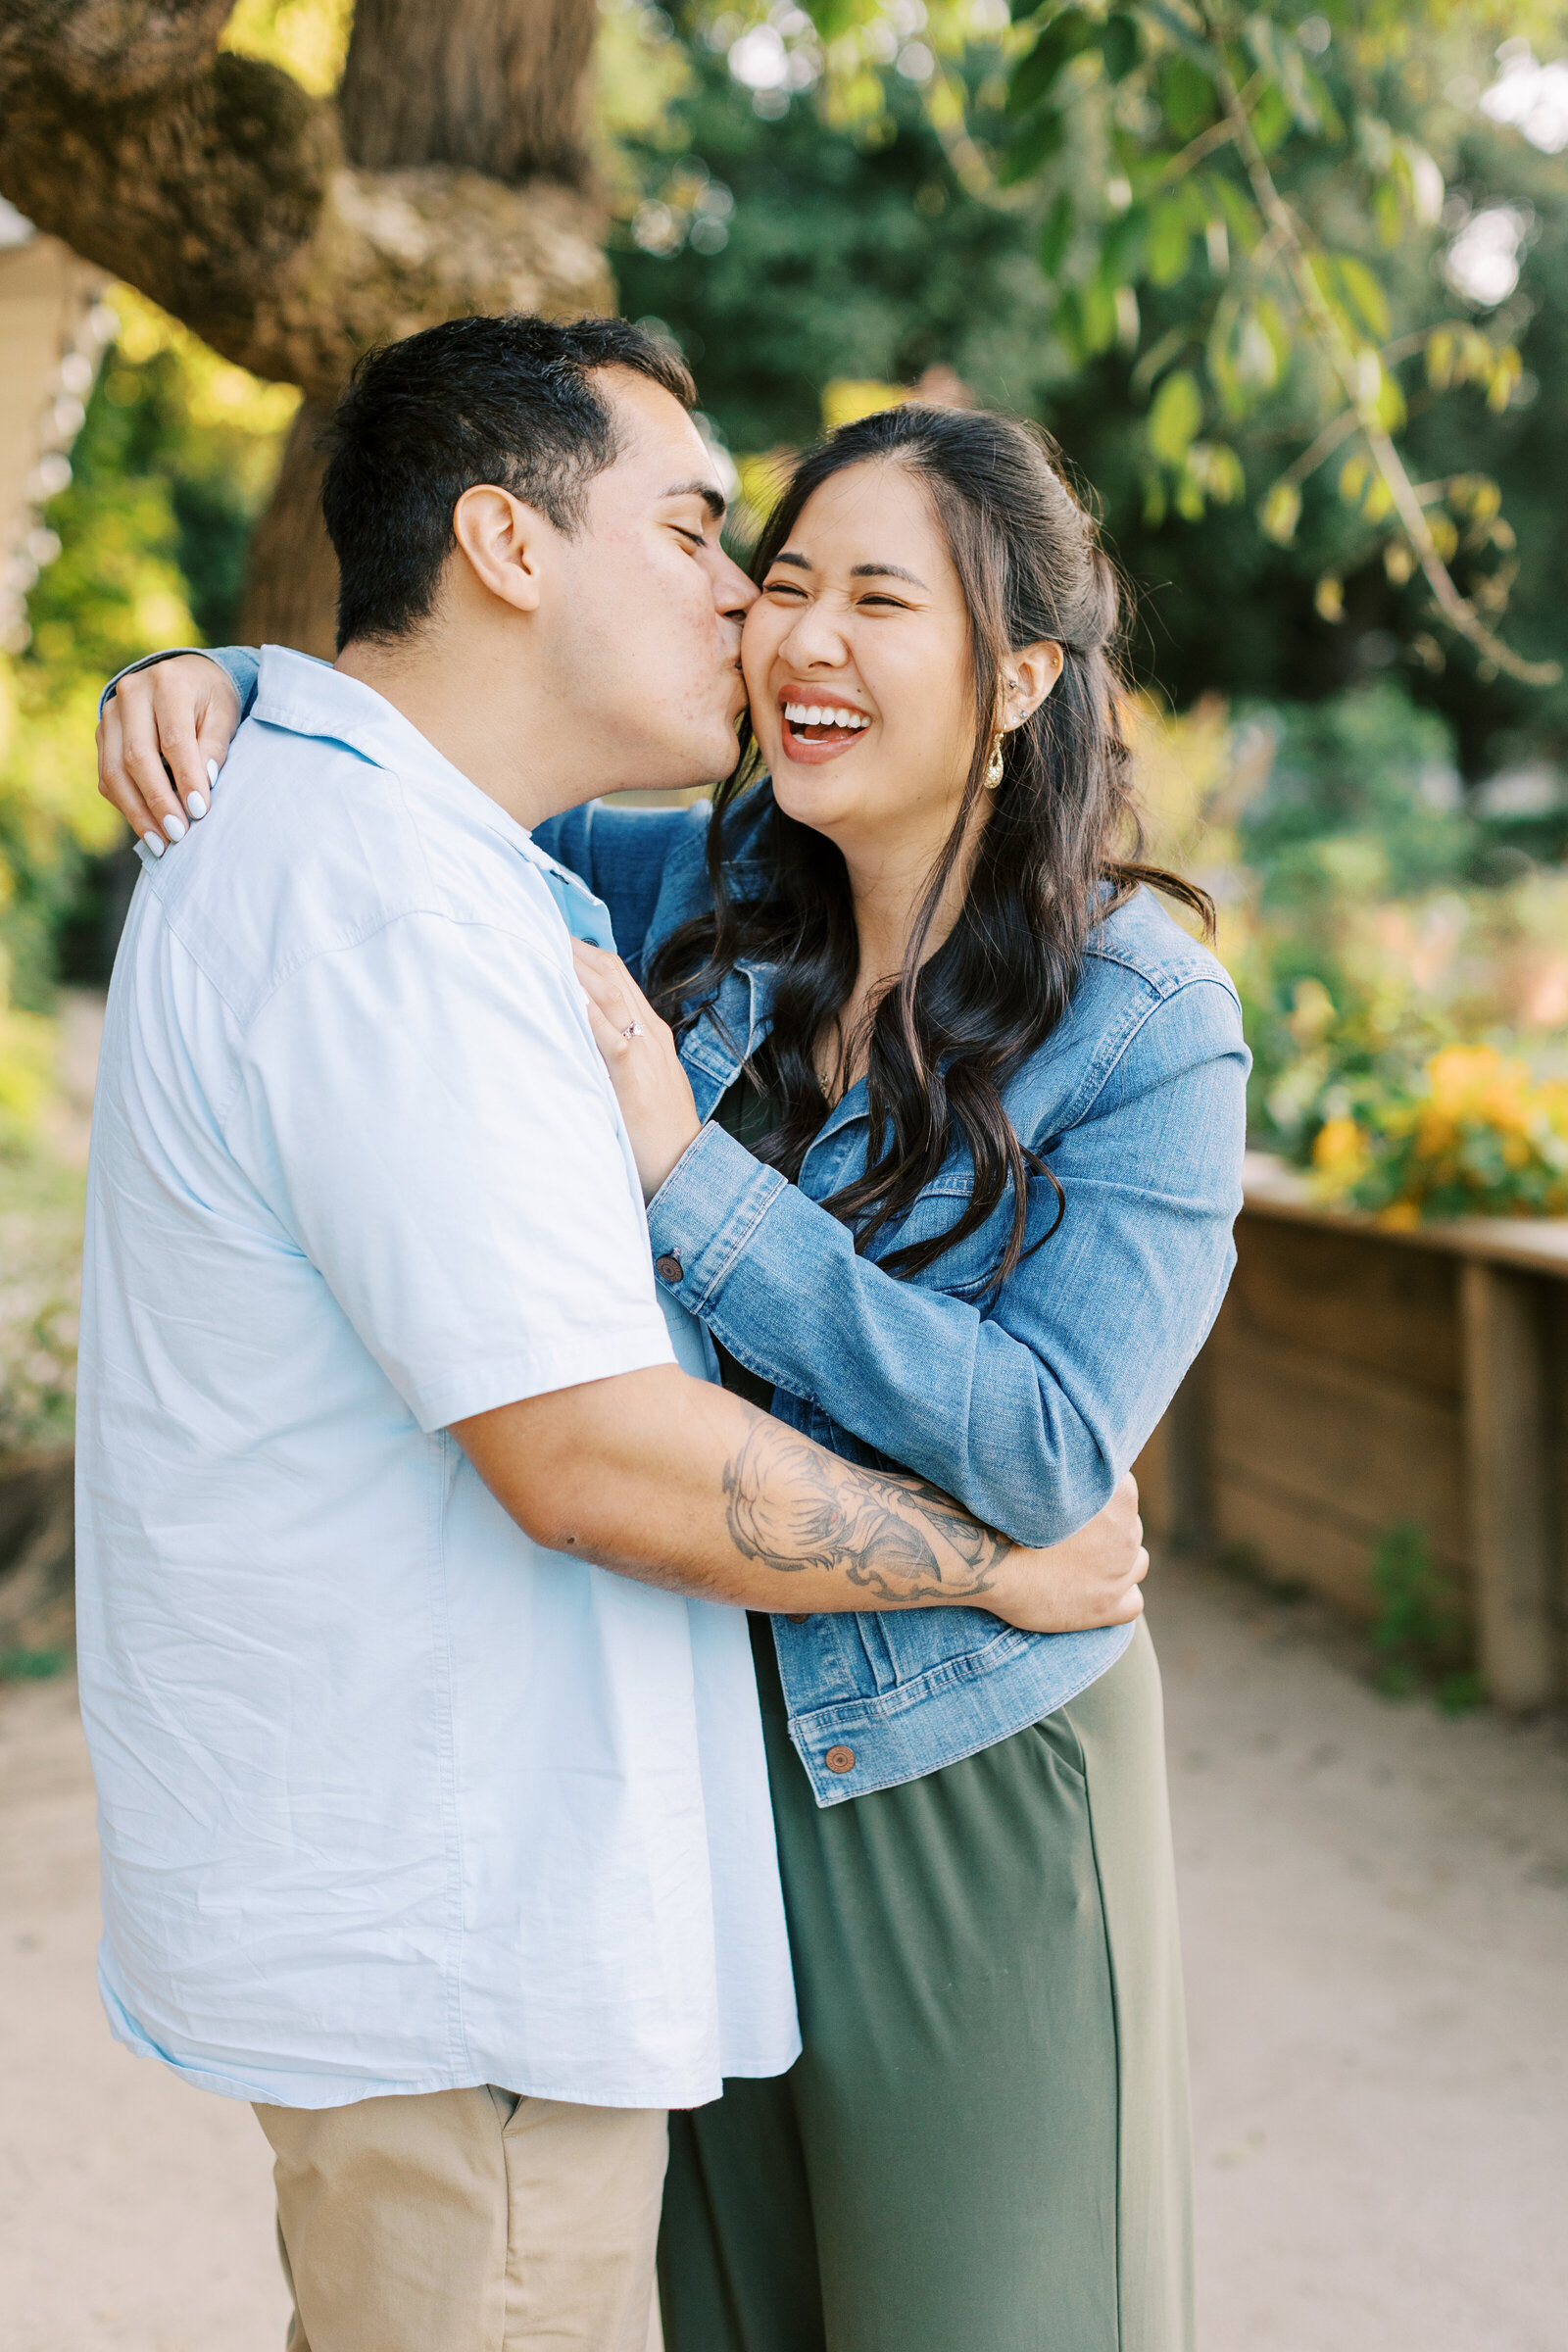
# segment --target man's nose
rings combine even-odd
[[[760,594],[759,588],[737,564],[720,549],[714,584],[716,605],[724,617],[740,624]]]

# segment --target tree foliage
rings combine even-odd
[[[1560,536],[1539,495],[1563,439],[1566,185],[1561,162],[1477,102],[1496,76],[1499,35],[1507,72],[1529,66],[1520,24],[1549,48],[1552,26],[1444,7],[1274,8],[1230,22],[1172,6],[1003,8],[1001,0],[836,0],[756,16],[690,0],[663,49],[685,51],[687,83],[643,134],[642,180],[616,266],[629,308],[666,318],[692,346],[710,405],[749,447],[779,382],[799,439],[807,376],[861,334],[867,357],[849,371],[915,376],[929,358],[952,362],[976,389],[1051,421],[1102,502],[1124,559],[1141,581],[1172,586],[1153,613],[1146,659],[1181,700],[1205,687],[1322,693],[1401,657],[1460,731],[1466,773],[1484,773],[1514,743],[1568,741]],[[670,34],[662,12],[629,7],[625,18]]]

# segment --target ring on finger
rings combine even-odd
[[[624,1041],[647,1034],[641,1021],[634,1020],[621,1029],[620,1033]]]

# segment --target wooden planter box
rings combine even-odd
[[[1506,1708],[1529,1709],[1563,1698],[1568,1562],[1568,1221],[1477,1219],[1399,1233],[1313,1204],[1294,1171],[1250,1155],[1234,1283],[1210,1339],[1139,1466],[1152,1529],[1188,1548],[1245,1548],[1266,1577],[1306,1586],[1364,1620],[1375,1611],[1367,1568],[1378,1541],[1402,1521],[1424,1529],[1436,1568],[1459,1590],[1473,1624],[1478,1663],[1490,1695]]]

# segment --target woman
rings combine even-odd
[[[1045,1544],[1093,1514],[1157,1420],[1219,1305],[1238,1202],[1246,1058],[1235,997],[1218,964],[1157,907],[1149,880],[1200,907],[1200,895],[1117,856],[1132,805],[1116,705],[1114,579],[1091,524],[1033,435],[999,416],[905,407],[850,426],[804,462],[762,540],[742,649],[754,736],[771,784],[736,773],[708,810],[579,809],[540,835],[606,900],[630,965],[584,949],[579,965],[645,1182],[658,1275],[710,1329],[725,1379],[844,1454],[919,1471],[1012,1537]],[[753,1621],[805,2049],[794,2071],[673,2121],[662,2283],[671,2352],[1181,2352],[1192,2340],[1186,2082],[1157,1672],[1143,1624],[1049,1638],[1016,1634],[978,1611]]]

